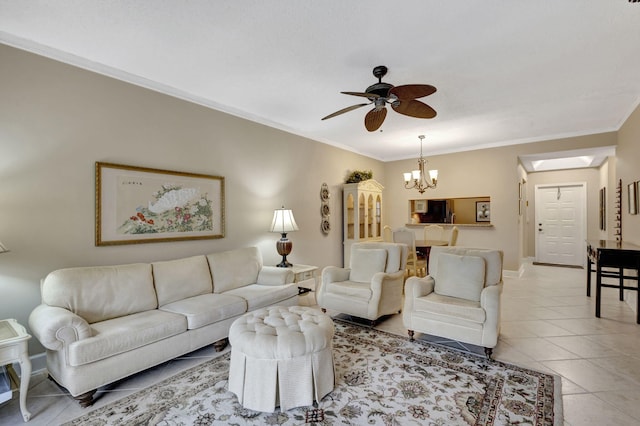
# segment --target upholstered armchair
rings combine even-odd
[[[354,243],[351,247],[349,268],[343,268],[332,266],[325,267],[322,272],[322,280],[316,294],[318,304],[325,312],[327,309],[370,320],[374,324],[381,316],[399,313],[402,308],[403,285],[407,256],[407,246],[402,244],[383,242],[366,242],[364,243]]]
[[[429,261],[429,275],[423,278],[409,277],[405,284],[405,298],[403,312],[404,326],[408,329],[409,337],[413,340],[415,331],[484,347],[486,355],[489,359],[498,340],[500,321],[500,304],[503,285],[502,274],[503,252],[499,250],[457,247],[435,246],[431,249]]]

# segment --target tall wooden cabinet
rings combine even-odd
[[[383,199],[382,192],[384,188],[381,184],[373,179],[368,180],[356,183],[344,184],[343,189],[343,222],[344,266],[349,267],[351,245],[356,242],[371,241],[382,241],[382,205]]]

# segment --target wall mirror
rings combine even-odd
[[[478,215],[478,206],[490,206],[490,196],[481,196],[479,197],[466,197],[439,199],[419,199],[409,200],[409,223],[413,224],[432,223],[476,224],[490,224],[490,217],[488,213],[483,215]]]

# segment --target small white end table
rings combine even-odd
[[[317,266],[297,264],[293,264],[291,268],[294,274],[294,282],[297,283],[299,291],[299,304],[303,306],[311,306],[316,304],[315,297],[312,293],[316,291],[319,269]]]
[[[0,365],[6,365],[15,362],[19,362],[21,369],[20,387],[19,391],[20,395],[20,407],[23,418],[25,422],[29,421],[31,414],[26,407],[26,400],[31,372],[31,363],[28,354],[27,342],[32,337],[27,333],[25,328],[14,319],[0,320]]]

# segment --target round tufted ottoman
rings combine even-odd
[[[231,326],[229,334],[229,341],[231,345],[231,359],[229,377],[229,390],[237,395],[239,401],[245,408],[265,412],[274,412],[278,405],[282,412],[295,407],[312,405],[314,400],[319,401],[327,394],[333,390],[335,382],[332,349],[334,326],[330,317],[319,310],[301,306],[270,307],[248,313],[237,319]]]

